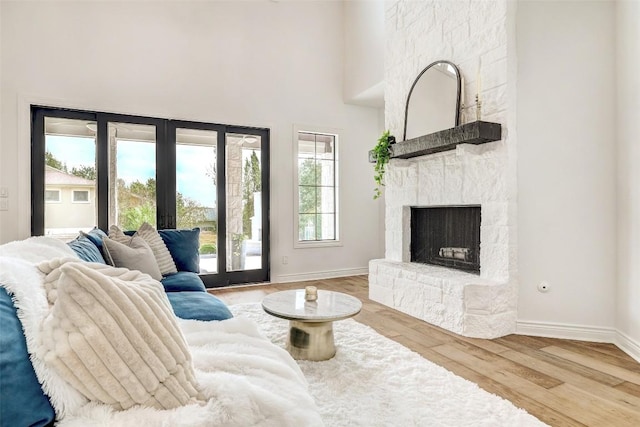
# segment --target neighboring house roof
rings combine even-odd
[[[95,182],[93,181],[64,172],[47,165],[45,165],[45,182],[46,186],[57,186],[55,185],[64,186],[95,186]]]

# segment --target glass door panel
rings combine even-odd
[[[78,230],[89,231],[97,224],[96,145],[96,122],[92,121],[52,117],[45,117],[44,122],[45,133],[44,210],[44,234],[64,240],[70,240],[77,236]]]
[[[226,271],[256,270],[262,268],[262,242],[263,238],[262,221],[262,192],[261,137],[256,135],[227,133],[225,138],[226,160],[225,168],[226,186],[225,190],[226,198]]]
[[[137,230],[143,222],[147,222],[156,228],[157,209],[156,188],[156,126],[131,123],[108,122],[109,169],[109,224],[117,224],[122,230]]]
[[[194,129],[176,128],[176,228],[189,228],[200,227],[200,273],[218,273],[217,257],[218,251],[217,178],[217,141],[218,135],[216,131]]]

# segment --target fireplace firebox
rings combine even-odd
[[[480,273],[480,233],[481,207],[477,205],[469,206],[415,207],[411,207],[411,238],[410,249],[412,262],[436,265],[457,269],[478,274]]]

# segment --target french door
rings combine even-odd
[[[200,228],[200,274],[207,287],[269,280],[269,129],[83,111],[33,106],[32,114],[32,235],[46,235],[67,239],[76,235],[78,230],[87,230],[96,225],[106,231],[112,223],[129,230],[136,229],[145,221],[159,228]]]

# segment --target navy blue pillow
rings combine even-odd
[[[192,319],[204,321],[220,320],[224,320],[234,317],[226,305],[218,298],[206,292],[168,292],[167,295],[176,316],[183,319]]]
[[[187,271],[199,273],[199,240],[200,228],[195,228],[191,230],[182,229],[184,230],[166,229],[158,231],[166,245],[176,265],[178,271]]]
[[[106,264],[105,260],[97,247],[88,237],[81,235],[77,239],[67,244],[83,261],[91,262],[95,262],[99,263]]]
[[[103,238],[107,237],[107,234],[100,229],[95,227],[88,233],[86,233],[81,231],[80,234],[85,237],[89,239],[98,249],[103,254],[103,244],[102,242]]]
[[[4,287],[0,287],[0,350],[0,423],[1,427],[18,426],[44,426],[52,423],[55,417],[55,413],[47,397],[43,392],[31,364],[21,323],[17,317],[17,313],[11,298]]]
[[[199,276],[193,272],[179,271],[179,272],[163,276],[161,282],[166,292],[174,292],[191,291],[206,292],[205,286]]]

